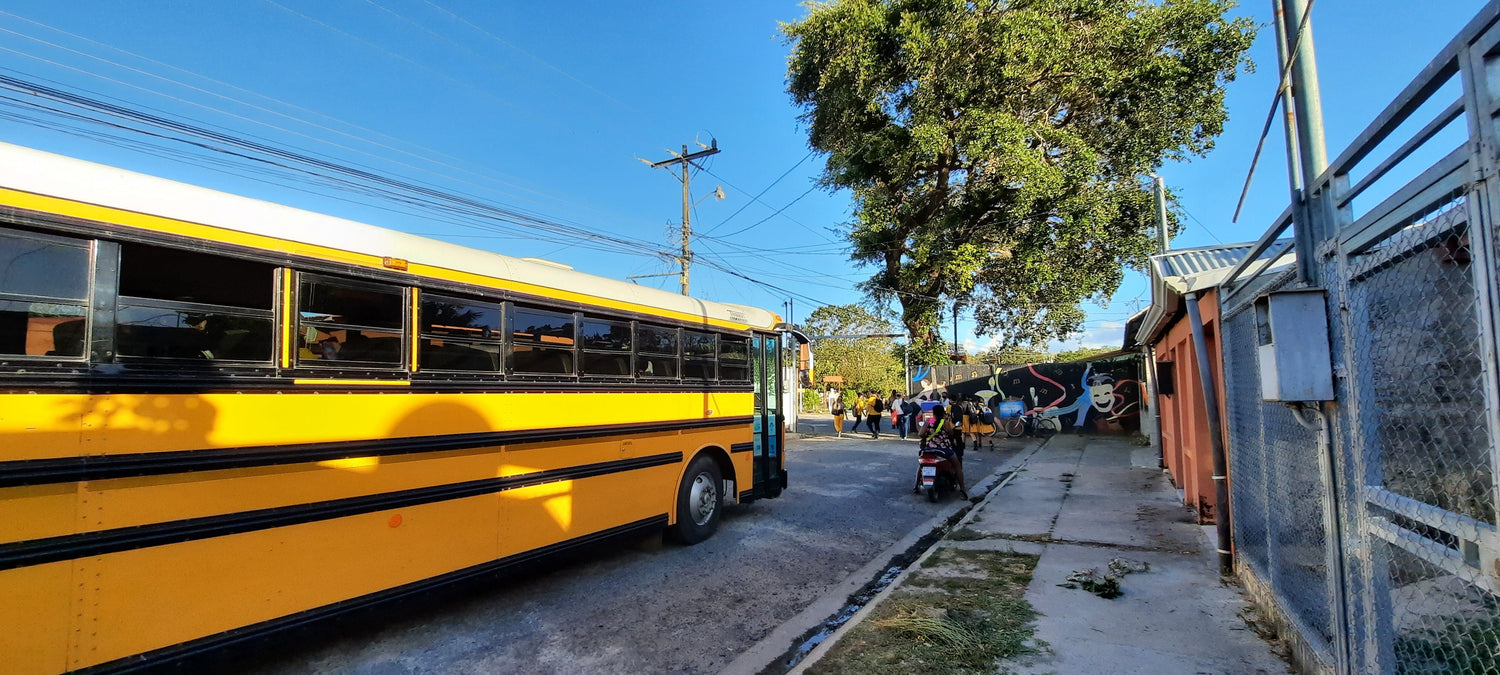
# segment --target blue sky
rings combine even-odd
[[[256,0],[236,3],[13,0],[0,9],[0,73],[117,101],[504,205],[508,208],[669,250],[677,244],[681,186],[673,177],[636,159],[666,159],[668,149],[716,138],[722,151],[692,178],[697,255],[780,289],[755,285],[701,263],[693,268],[693,295],[781,310],[791,294],[800,319],[818,303],[857,303],[856,283],[868,275],[847,260],[838,231],[849,215],[849,195],[812,189],[822,158],[812,155],[783,84],[787,47],[777,34],[777,22],[796,20],[805,10],[794,2],[521,3],[468,0]],[[514,255],[543,257],[610,277],[675,272],[675,264],[647,254],[584,248],[553,240],[510,236],[300,181],[269,177],[201,159],[150,153],[8,118],[0,119],[1,140]],[[1335,156],[1484,4],[1478,0],[1320,0],[1313,13],[1330,156]],[[1230,122],[1211,155],[1161,171],[1190,217],[1174,248],[1256,239],[1288,202],[1280,124],[1274,128],[1239,223],[1229,220],[1276,83],[1274,36],[1267,25],[1251,52],[1258,69],[1229,85]],[[1150,300],[1144,278],[1134,273],[1107,306],[1091,306],[1087,331],[1068,344],[1118,344],[1123,319]],[[1264,22],[1271,3],[1265,0],[1238,9]],[[961,319],[960,338],[977,346],[989,343]],[[639,280],[675,291],[676,276]],[[728,194],[722,202],[709,196],[717,184]]]

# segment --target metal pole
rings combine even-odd
[[[1291,32],[1302,25],[1308,4],[1307,0],[1283,0],[1285,28],[1289,40],[1295,40],[1297,44],[1296,52],[1290,55],[1292,59],[1291,77],[1299,139],[1298,152],[1303,170],[1301,186],[1306,192],[1327,167],[1328,163],[1319,85],[1311,20],[1307,21],[1300,38]]]
[[[959,351],[958,332],[958,325],[959,305],[956,299],[953,306],[954,343],[954,359],[955,363],[958,362]]]
[[[1307,10],[1307,0],[1277,0],[1281,12],[1279,18],[1289,47],[1294,43],[1297,49],[1289,53],[1292,105],[1286,108],[1295,110],[1296,138],[1288,138],[1288,152],[1295,152],[1301,167],[1301,181],[1293,185],[1295,236],[1299,282],[1310,283],[1317,278],[1314,251],[1321,236],[1307,200],[1312,199],[1314,183],[1327,167],[1326,143],[1324,137],[1320,91],[1317,74],[1311,22],[1302,23]]]
[[[680,260],[681,270],[680,277],[681,295],[689,295],[689,270],[691,254],[690,247],[690,209],[691,205],[690,188],[690,162],[685,160],[681,163],[682,177],[682,239],[681,243],[682,249]],[[689,153],[685,143],[682,147],[682,156],[686,157]]]
[[[1185,297],[1188,315],[1196,354],[1206,418],[1209,427],[1216,501],[1215,511],[1218,553],[1221,576],[1230,577],[1234,572],[1230,518],[1229,499],[1227,489],[1227,465],[1217,400],[1217,391],[1213,381],[1210,358],[1207,347],[1196,293],[1188,293]]]
[[[1284,136],[1288,147],[1286,155],[1289,185],[1294,190],[1300,187],[1302,183],[1301,165],[1297,154],[1290,149],[1299,146],[1295,111],[1292,106],[1291,81],[1284,77],[1278,84],[1280,89]],[[1280,0],[1272,0],[1274,12],[1274,27],[1277,44],[1278,64],[1278,72],[1283,69],[1289,60],[1288,27],[1285,22],[1283,7]]]
[[[905,345],[903,349],[903,388],[904,396],[910,396],[910,380],[909,353],[912,341],[909,331],[905,336]]]
[[[1153,176],[1153,188],[1159,244],[1159,252],[1165,252],[1169,250],[1169,238],[1165,196],[1165,188],[1163,179],[1159,176]]]

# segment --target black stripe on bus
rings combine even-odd
[[[667,515],[659,515],[562,542],[388,589],[167,647],[81,669],[75,672],[93,675],[141,672],[187,660],[214,656],[221,651],[353,613],[388,606],[393,602],[409,600],[451,585],[482,580],[523,571],[529,566],[545,559],[613,541],[657,531],[669,524]]]
[[[10,569],[269,529],[477,496],[553,482],[586,478],[679,463],[683,457],[681,451],[636,458],[541,471],[520,475],[485,479],[319,502],[179,520],[161,523],[58,536],[0,545],[0,570]]]
[[[348,441],[106,455],[0,462],[0,488],[43,484],[184,473],[189,472],[313,462],[357,457],[386,456],[636,434],[689,430],[750,424],[752,416],[604,425],[361,440]]]
[[[743,442],[741,443],[733,443],[730,447],[730,452],[733,453],[748,452],[754,449],[754,442]]]
[[[751,393],[750,383],[590,381],[449,379],[435,380],[394,375],[388,371],[347,371],[334,376],[325,370],[316,372],[282,371],[282,375],[248,372],[231,375],[220,373],[174,371],[145,372],[135,375],[106,375],[65,368],[49,370],[44,363],[26,364],[18,360],[0,367],[0,393],[99,394],[176,394],[265,393],[466,393],[484,394],[549,392],[569,393]],[[351,385],[337,380],[360,379],[362,384]],[[6,372],[7,367],[28,372]],[[320,379],[331,380],[326,383],[314,381]]]

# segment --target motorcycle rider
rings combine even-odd
[[[961,434],[954,427],[944,406],[937,406],[932,409],[933,419],[930,425],[923,429],[920,444],[921,449],[932,449],[952,454],[959,493],[963,499],[968,499],[963,470],[963,454],[964,446]],[[913,493],[919,493],[921,488],[921,475],[919,466],[917,478]]]

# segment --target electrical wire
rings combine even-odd
[[[750,205],[759,202],[761,197],[814,154],[815,150],[810,151],[754,196],[739,208],[715,226],[709,228],[702,233],[708,236],[714,231],[722,227],[742,212]]]
[[[27,17],[0,10],[0,16],[5,16],[114,52],[294,110],[342,125],[359,133],[353,133],[314,122],[180,81],[145,71],[98,56],[51,43],[23,33],[8,32],[119,68],[139,73],[174,85],[202,92],[223,100],[267,113],[356,141],[367,143],[377,147],[545,198],[564,205],[575,206],[613,217],[619,216],[576,204],[576,200],[546,193],[507,180],[491,168],[475,165],[460,158],[418,144],[414,144],[378,131],[270,96],[225,82],[164,62],[43,23]],[[397,147],[391,144],[405,145],[418,149],[420,153]],[[460,163],[480,168],[484,173],[464,167]],[[454,180],[451,176],[426,170],[447,179]],[[371,138],[379,138],[390,143],[377,142]],[[147,89],[152,94],[163,94]]]

